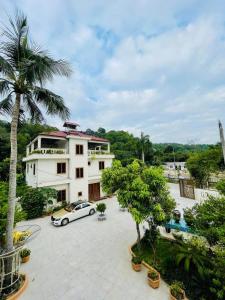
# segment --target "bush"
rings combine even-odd
[[[175,280],[171,286],[170,285],[170,289],[172,296],[174,296],[177,300],[181,300],[184,299],[184,295],[183,291],[184,287],[182,282],[176,281]]]
[[[5,182],[1,182],[0,180],[0,245],[1,243],[1,239],[2,241],[6,230],[7,215],[8,203],[8,184]],[[26,213],[21,210],[17,205],[15,209],[15,214],[14,225],[18,222],[24,219],[26,219]]]
[[[184,219],[187,225],[191,227],[192,226],[194,225],[194,218],[195,220],[193,213],[192,214],[192,209],[190,208],[185,208],[184,211],[184,215],[183,213]]]
[[[50,197],[51,198],[55,198],[57,193],[56,190],[49,188],[33,188],[29,187],[21,198],[20,200],[22,208],[27,214],[28,219],[36,218],[39,217],[43,215],[44,208],[47,203],[48,203]]]
[[[133,256],[131,261],[132,261],[133,264],[141,264],[142,261],[140,257],[138,256]]]
[[[104,213],[106,209],[106,204],[104,203],[98,203],[96,207],[97,211],[101,213],[99,214],[104,214]]]
[[[31,250],[27,248],[25,248],[21,250],[20,253],[21,258],[23,258],[29,256],[31,252]]]
[[[159,279],[159,275],[157,271],[149,271],[148,273],[148,277],[154,281],[154,280],[158,280]]]

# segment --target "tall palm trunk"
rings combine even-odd
[[[143,164],[145,161],[145,159],[144,148],[142,148],[142,158]]]
[[[16,178],[17,156],[17,131],[19,115],[20,107],[20,101],[21,95],[17,93],[16,96],[15,103],[13,108],[11,126],[10,142],[11,142],[10,164],[9,177],[9,184],[8,205],[7,219],[6,232],[6,250],[9,251],[13,250],[13,235],[14,217],[15,211],[16,189]]]

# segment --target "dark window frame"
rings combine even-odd
[[[105,161],[99,161],[99,170],[104,170],[105,168]]]
[[[60,163],[62,162],[58,163],[57,164],[57,174],[65,174],[66,172],[66,163],[64,162]]]
[[[80,167],[81,168],[76,168],[75,172],[75,176],[78,180],[79,179],[84,177],[84,168]]]
[[[66,189],[62,189],[64,190],[57,190],[57,202],[65,202],[66,200]]]
[[[33,175],[36,175],[36,164],[34,162],[33,167]]]
[[[76,144],[75,151],[76,155],[83,155],[84,153],[84,145],[80,144]]]

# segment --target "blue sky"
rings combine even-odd
[[[47,85],[56,92],[63,96],[71,111],[71,119],[81,124],[81,129],[103,127],[107,129],[118,129],[127,130],[139,136],[142,130],[155,142],[212,143],[219,141],[217,125],[218,118],[225,124],[225,1],[212,0],[124,0],[117,1],[33,0],[20,0],[15,1],[1,0],[0,18],[4,23],[7,19],[6,13],[13,14],[16,8],[22,10],[28,17],[32,39],[57,58],[64,58],[72,64],[74,72],[70,79],[58,78]],[[46,116],[47,122],[60,127],[61,122],[59,119]]]

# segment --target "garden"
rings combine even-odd
[[[180,230],[173,230],[173,234],[172,238],[167,238],[161,235],[159,231],[159,225],[162,229],[171,220],[175,206],[175,202],[170,196],[167,187],[166,181],[160,168],[154,167],[146,167],[141,161],[135,161],[131,164],[123,168],[119,161],[115,161],[111,169],[107,169],[103,173],[102,181],[104,190],[109,193],[116,193],[118,201],[121,207],[126,207],[136,223],[137,237],[135,244],[131,246],[132,262],[133,269],[139,272],[143,264],[148,270],[148,280],[153,288],[159,288],[160,278],[170,285],[171,299],[185,299],[185,297],[191,300],[214,300],[225,299],[225,237],[225,181],[223,180],[217,184],[217,188],[220,193],[220,197],[214,197],[210,196],[207,200],[190,208],[185,209],[184,214],[185,223],[188,225],[189,233],[182,234]],[[148,229],[146,229],[143,237],[141,237],[140,226],[145,220],[148,224]],[[179,218],[175,216],[175,222],[179,223]]]

